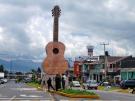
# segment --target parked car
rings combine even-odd
[[[9,81],[5,78],[1,79],[4,83],[7,83]]]
[[[100,85],[103,86],[110,86],[109,82],[104,82]]]
[[[121,80],[120,87],[124,89],[131,88],[131,89],[135,88],[135,80],[123,80],[122,82]]]
[[[94,80],[90,80],[86,81],[86,83],[83,83],[84,88],[87,89],[85,88],[90,89],[97,89],[98,87],[98,83]]]
[[[81,86],[79,82],[80,81],[72,81],[71,84],[72,87],[80,87]]]
[[[2,84],[2,80],[0,78],[0,84]]]
[[[4,84],[4,82],[1,78],[0,80],[0,84]]]
[[[32,81],[32,79],[30,78],[25,78],[22,80],[24,83],[28,83]]]

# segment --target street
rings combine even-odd
[[[69,98],[61,96],[54,94],[50,94],[47,92],[43,91],[39,91],[35,88],[30,87],[23,83],[16,83],[12,80],[7,83],[3,84],[0,85],[0,101],[8,101],[6,100],[13,101],[27,101],[25,100],[30,101],[68,101],[72,100],[73,101],[92,101],[91,99],[87,99],[83,98],[82,99],[76,98]],[[135,95],[133,94],[126,94],[115,92],[106,91],[92,90],[94,93],[95,92],[100,95],[100,100],[98,101],[113,101],[111,100],[120,101],[134,101],[135,97]],[[92,91],[90,90],[88,90],[90,91]]]
[[[126,94],[114,92],[103,91],[97,90],[93,90],[91,91],[95,92],[100,95],[100,99],[99,100],[95,100],[96,101],[135,101],[135,95],[131,94]],[[64,100],[67,101],[71,101],[69,100],[74,101],[95,101],[93,100],[95,99],[91,100],[93,99],[80,98],[82,99],[78,98],[71,98],[63,97],[58,95],[54,95],[54,97],[56,101],[60,101],[62,98],[62,101]]]
[[[116,92],[107,91],[95,90],[88,90],[86,91],[91,91],[96,93],[101,96],[100,97],[99,101],[135,101],[135,94],[128,94]],[[75,99],[78,101],[91,101],[93,100],[87,99]],[[72,88],[75,89],[81,89],[79,88]],[[57,98],[58,100],[58,96],[56,96]],[[65,99],[67,99],[66,97]],[[98,101],[97,99],[96,101]]]
[[[135,94],[127,94],[115,92],[104,91],[96,90],[92,90],[95,92],[100,95],[100,99],[102,100],[109,101],[107,100],[111,101],[109,100],[122,101],[135,101]]]
[[[4,84],[1,84],[0,87],[0,101],[8,101],[6,100],[13,101],[17,101],[15,100],[19,101],[22,100],[20,101],[24,100],[39,101],[48,101],[46,100],[52,101],[53,99],[52,97],[49,93],[42,91],[35,90],[37,89],[35,88],[30,87],[23,83],[16,83],[12,80]]]

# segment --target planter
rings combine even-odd
[[[101,98],[97,95],[84,95],[74,94],[70,94],[64,93],[60,91],[48,91],[51,93],[59,94],[60,95],[72,98],[87,98],[98,99]]]

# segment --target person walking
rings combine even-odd
[[[44,79],[43,84],[43,89],[44,91],[46,87],[46,83]]]
[[[61,89],[61,76],[58,74],[56,74],[55,79],[55,83],[56,91],[58,91],[58,89]]]
[[[65,89],[65,87],[66,77],[63,73],[62,75],[62,88]]]
[[[49,92],[51,87],[54,91],[55,90],[53,86],[52,85],[52,81],[50,77],[49,78],[47,81],[48,86],[48,90]]]

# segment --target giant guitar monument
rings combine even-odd
[[[49,42],[46,47],[46,52],[47,56],[44,60],[42,65],[43,67],[44,72],[47,74],[52,75],[59,74],[63,74],[68,68],[68,64],[66,60],[64,58],[65,45],[61,42],[58,41],[59,24],[59,19],[61,11],[59,7],[59,6],[56,5],[56,7],[55,5],[52,11],[52,16],[54,17],[53,30],[53,42]]]

